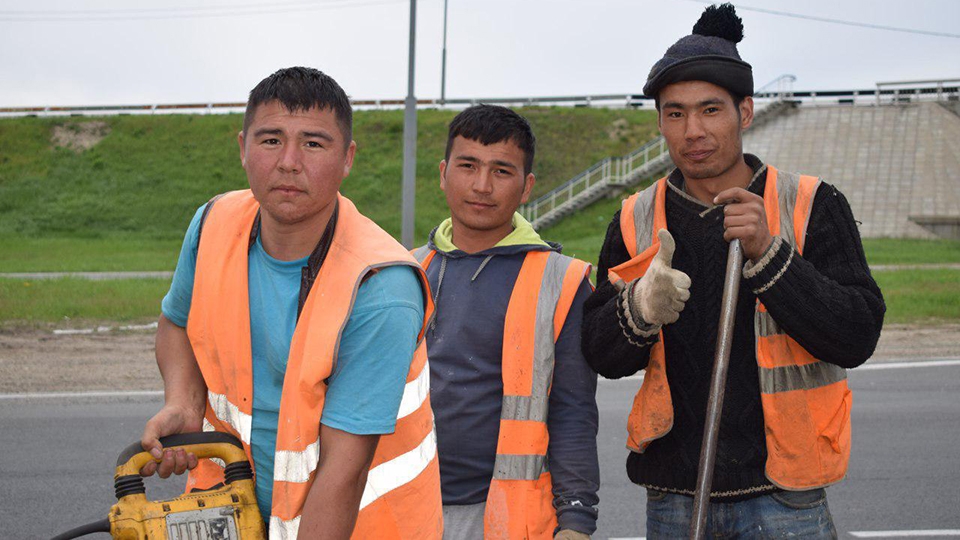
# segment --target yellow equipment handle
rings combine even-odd
[[[247,457],[239,440],[235,437],[227,433],[217,432],[195,432],[168,436],[158,439],[164,449],[175,448],[181,448],[188,453],[193,453],[198,459],[207,458],[218,458],[224,461],[225,465],[247,461]],[[138,475],[141,468],[150,461],[159,462],[137,442],[130,445],[119,455],[115,476]]]

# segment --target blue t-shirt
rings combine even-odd
[[[367,279],[358,290],[354,306],[342,335],[335,370],[330,378],[321,419],[321,424],[357,435],[393,433],[408,372],[423,319],[423,293],[415,272],[410,267],[396,266],[384,269]],[[302,268],[307,264],[307,258],[291,261],[277,260],[265,252],[258,236],[248,255],[249,296],[254,395],[250,445],[256,473],[256,494],[262,517],[269,520],[272,496],[274,461],[280,399],[291,339],[295,330]],[[191,303],[197,254],[199,223],[204,207],[200,207],[188,228],[170,290],[162,301],[162,312],[167,319],[181,327],[186,326]]]

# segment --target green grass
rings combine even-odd
[[[904,270],[875,273],[875,278],[883,293],[887,309],[885,323],[901,323],[926,321],[935,322],[955,322],[960,319],[960,270],[948,269],[936,269],[934,270]]]
[[[107,270],[168,270],[176,259],[180,239],[196,208],[217,193],[247,186],[239,161],[236,137],[243,117],[236,115],[204,115],[111,116],[99,118],[0,118],[0,271]],[[538,179],[533,195],[541,194],[605,157],[627,153],[652,137],[656,132],[655,115],[649,111],[557,107],[521,109],[539,137],[535,169]],[[399,236],[402,164],[403,111],[358,111],[355,116],[355,136],[359,149],[352,174],[343,184],[343,192],[366,214],[395,236]],[[416,239],[419,243],[448,212],[439,186],[437,165],[443,156],[447,125],[456,112],[424,109],[418,119]],[[55,127],[74,128],[86,122],[105,122],[110,132],[95,146],[82,152],[52,146],[51,139]]]
[[[247,186],[235,143],[241,115],[162,115],[91,118],[17,118],[0,120],[0,272],[170,270],[175,266],[184,229],[198,206],[217,193]],[[603,158],[627,153],[656,135],[655,115],[648,111],[577,108],[521,108],[538,136],[536,197]],[[80,319],[125,321],[156,317],[167,280],[134,280],[95,282],[66,279],[51,281],[0,280],[0,322],[53,322]],[[403,111],[360,111],[355,115],[356,165],[342,189],[362,210],[395,236],[399,236]],[[960,320],[960,270],[909,270],[876,273],[888,303],[887,321]],[[416,238],[418,242],[448,213],[438,183],[437,164],[443,156],[447,125],[455,112],[426,109],[418,115],[418,143]],[[566,253],[595,263],[608,225],[622,197],[604,199],[540,233],[547,239],[563,243]],[[869,239],[863,243],[870,264],[960,263],[960,242]],[[97,146],[79,153],[50,144],[53,128],[93,121],[105,122],[111,131]]]
[[[863,245],[868,261],[871,265],[949,263],[960,263],[960,241],[952,240],[877,239],[863,239]]]
[[[91,281],[74,278],[32,281],[9,279],[0,279],[0,323],[14,323],[18,324],[48,322],[58,323],[70,319],[74,325],[77,321],[102,320],[125,322],[157,317],[160,311],[160,302],[169,287],[169,280],[151,279]]]
[[[119,237],[115,238],[31,238],[6,237],[0,239],[0,272],[121,271],[172,271],[175,267],[182,240],[156,239],[147,241],[140,239]]]

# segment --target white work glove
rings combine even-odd
[[[639,335],[651,335],[663,325],[675,322],[690,296],[689,288],[691,284],[690,278],[684,273],[672,268],[672,260],[675,249],[675,242],[671,234],[665,229],[661,229],[658,234],[660,248],[644,275],[626,285],[621,293],[625,308],[629,313],[633,323],[635,333]]]

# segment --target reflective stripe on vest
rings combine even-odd
[[[841,480],[846,472],[850,446],[849,410],[850,394],[846,384],[846,371],[838,366],[817,360],[785,333],[758,299],[754,319],[761,398],[764,416],[767,452],[766,475],[771,482],[784,489],[803,490],[826,486]],[[629,281],[643,275],[660,246],[655,232],[665,225],[666,177],[624,202],[620,223],[625,245],[632,259],[610,270],[611,280],[622,279]],[[796,249],[796,256],[801,256],[815,193],[820,183],[819,178],[779,172],[768,165],[764,194],[764,205],[771,234],[782,238]],[[651,442],[669,432],[673,423],[673,408],[666,376],[662,331],[659,342],[652,347],[647,373],[635,399],[628,422],[628,448],[641,453]]]
[[[250,444],[250,437],[252,426],[252,415],[241,411],[238,406],[230,402],[227,396],[213,392],[208,390],[208,403],[214,416],[222,423],[230,426],[235,435],[248,445]]]
[[[530,251],[526,255],[512,291],[504,321],[504,335],[502,351],[502,374],[504,386],[496,459],[486,504],[484,538],[489,539],[514,538],[545,539],[552,538],[556,520],[547,453],[549,438],[546,423],[555,358],[555,344],[582,281],[590,272],[590,264],[550,251]],[[437,252],[425,247],[414,250],[414,255],[427,268]]]
[[[281,399],[274,466],[273,500],[269,525],[271,538],[296,538],[302,509],[317,471],[321,445],[320,424],[328,378],[335,368],[341,333],[349,318],[358,289],[366,275],[392,265],[406,265],[416,269],[425,293],[425,315],[402,397],[395,433],[381,436],[368,476],[353,538],[408,538],[439,539],[442,535],[442,519],[433,417],[429,401],[429,370],[423,336],[433,305],[425,275],[412,257],[388,235],[357,211],[351,202],[340,195],[336,230],[327,255],[300,314],[291,343]],[[247,288],[247,255],[249,230],[258,205],[248,190],[224,195],[210,211],[199,248],[193,301],[187,331],[209,390],[205,427],[239,434],[249,455],[252,385]],[[204,459],[191,474],[190,486],[203,487],[222,481],[223,470]]]

